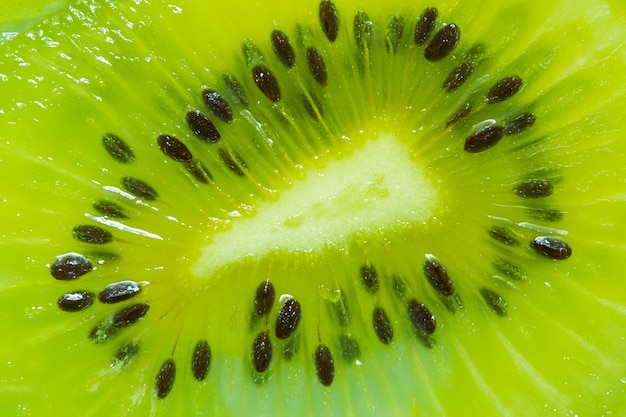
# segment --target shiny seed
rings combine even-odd
[[[569,258],[572,253],[571,247],[565,242],[558,238],[543,236],[535,238],[531,243],[531,247],[539,254],[548,258],[556,260],[563,260]]]
[[[173,386],[176,374],[176,366],[174,360],[170,358],[165,361],[162,365],[157,375],[156,380],[155,386],[156,394],[159,399],[165,398],[170,392]]]
[[[536,117],[531,113],[523,113],[510,120],[506,125],[506,134],[509,135],[520,133],[526,130],[532,126],[536,122]]]
[[[439,263],[433,259],[429,259],[424,263],[423,268],[424,274],[432,286],[437,292],[446,297],[452,295],[454,291],[453,283],[444,267]]]
[[[158,195],[155,189],[145,182],[141,180],[135,178],[129,177],[122,177],[122,185],[128,192],[137,197],[143,199],[147,201],[152,201],[156,199]]]
[[[335,6],[331,1],[327,0],[323,0],[320,4],[319,11],[319,17],[321,25],[322,30],[328,39],[332,43],[337,39],[339,31],[339,16],[337,10]]]
[[[276,102],[280,101],[281,97],[281,93],[279,85],[276,79],[272,73],[266,68],[261,66],[255,66],[252,70],[253,79],[255,83],[261,92],[268,98],[272,101]]]
[[[283,304],[276,321],[275,332],[278,339],[285,339],[291,335],[295,331],[301,316],[301,305],[296,299],[289,299]]]
[[[497,82],[488,92],[486,96],[488,104],[493,104],[501,102],[506,100],[515,94],[519,90],[522,85],[522,80],[520,77],[513,75],[515,76],[509,76]]]
[[[199,111],[191,111],[186,114],[186,122],[191,131],[199,138],[206,142],[213,143],[220,141],[221,136],[214,123]]]
[[[501,140],[505,133],[504,127],[496,125],[488,126],[474,133],[466,138],[464,150],[469,153],[480,153],[494,146]]]
[[[430,37],[435,28],[438,16],[438,12],[436,8],[426,8],[418,19],[416,25],[414,33],[414,39],[415,43],[419,46],[423,45]]]
[[[102,138],[103,145],[106,151],[116,160],[123,163],[129,163],[133,161],[135,157],[133,150],[129,145],[118,136],[110,133],[106,133]]]
[[[57,301],[58,307],[62,310],[68,312],[75,312],[83,310],[87,308],[92,305],[93,301],[95,295],[91,292],[87,291],[74,291],[74,292],[63,294]]]
[[[327,346],[323,345],[319,345],[316,350],[315,355],[315,365],[316,371],[318,378],[322,385],[327,386],[331,385],[334,379],[335,374],[334,361],[330,350]]]
[[[76,240],[87,243],[92,244],[105,244],[110,242],[113,240],[113,236],[108,230],[101,228],[97,226],[89,225],[80,225],[73,228],[73,236]]]
[[[273,350],[270,338],[268,332],[262,332],[258,334],[253,343],[252,352],[252,362],[254,367],[257,372],[261,373],[267,370],[270,364],[272,358]]]
[[[200,381],[204,380],[208,372],[210,366],[211,356],[211,352],[209,344],[206,340],[199,340],[194,349],[192,357],[191,366],[192,372],[196,380]]]
[[[360,272],[361,280],[368,292],[372,293],[376,293],[379,289],[380,285],[378,279],[378,274],[376,270],[373,266],[367,265],[362,265]]]
[[[307,61],[309,69],[315,80],[323,87],[327,85],[328,77],[327,70],[324,62],[322,57],[316,49],[310,46],[307,50]]]
[[[444,81],[442,87],[446,92],[450,93],[458,89],[471,75],[475,67],[470,63],[468,62],[464,62],[451,71]]]
[[[515,193],[520,196],[526,198],[540,198],[547,197],[551,195],[553,191],[553,187],[551,183],[545,180],[529,180],[529,181],[519,184],[514,190]]]
[[[202,92],[202,97],[203,101],[209,110],[217,117],[223,121],[229,123],[232,121],[233,117],[232,109],[224,97],[218,92],[211,89],[207,89]]]
[[[191,161],[193,157],[186,145],[177,138],[173,136],[169,135],[160,135],[157,140],[158,147],[164,154],[178,162],[187,162]]]
[[[254,301],[254,308],[256,315],[260,317],[265,315],[270,312],[274,302],[275,298],[275,290],[273,284],[268,281],[263,281],[257,288]]]
[[[274,51],[276,55],[286,68],[292,68],[295,63],[295,53],[294,49],[285,33],[279,30],[274,30],[271,35],[271,41]]]
[[[113,316],[111,322],[112,326],[116,328],[123,328],[128,327],[134,324],[142,318],[143,318],[148,311],[150,307],[148,304],[142,303],[134,304],[124,308],[116,312]]]
[[[374,330],[380,341],[384,344],[389,344],[393,339],[394,334],[392,326],[388,316],[384,310],[380,307],[376,307],[373,312],[373,318],[372,318]]]
[[[426,308],[424,304],[420,303],[416,299],[411,299],[407,304],[408,317],[417,333],[429,335],[434,333],[436,329],[436,325],[435,318],[430,311]]]
[[[57,260],[50,266],[50,272],[53,277],[58,280],[73,280],[78,278],[89,272],[93,269],[93,266],[89,260],[80,254],[74,253],[70,253],[57,257]]]
[[[459,27],[452,23],[445,26],[437,32],[424,51],[424,57],[429,61],[433,62],[438,61],[446,57],[451,53],[458,43],[461,33]]]
[[[132,281],[122,281],[109,285],[102,290],[101,290],[98,296],[99,301],[106,304],[111,304],[120,302],[131,298],[139,294],[140,288],[136,282]]]

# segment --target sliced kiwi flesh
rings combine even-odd
[[[3,341],[0,347],[0,412],[18,416],[81,415],[378,415],[620,415],[626,413],[626,291],[621,270],[626,248],[626,181],[624,113],[626,54],[622,44],[626,32],[620,3],[543,1],[383,2],[327,0],[292,4],[279,0],[251,3],[241,0],[218,6],[199,1],[137,2],[82,0],[59,6],[46,20],[4,41],[0,71],[0,172],[4,178],[0,203],[3,263],[0,271]]]

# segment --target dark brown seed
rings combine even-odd
[[[278,102],[281,98],[281,93],[279,85],[276,79],[272,73],[266,68],[262,66],[255,66],[252,70],[253,79],[255,83],[261,92],[269,99],[273,102]]]
[[[480,153],[494,146],[501,140],[505,133],[504,127],[496,125],[492,125],[481,129],[466,138],[464,150],[469,153]]]
[[[459,109],[456,113],[451,116],[446,123],[446,126],[450,126],[453,125],[464,118],[468,116],[471,112],[472,108],[470,104],[466,103],[463,107]]]
[[[519,245],[519,241],[515,237],[511,230],[507,228],[500,226],[493,226],[489,231],[489,235],[494,239],[506,245],[511,246]]]
[[[488,92],[486,96],[488,104],[498,103],[508,99],[512,96],[519,90],[522,85],[522,80],[520,77],[513,75],[514,76],[509,76],[497,82]]]
[[[327,346],[323,345],[319,345],[316,350],[315,355],[315,362],[316,372],[319,380],[322,385],[327,386],[331,385],[334,379],[335,374],[334,361],[330,350]]]
[[[320,4],[319,10],[319,14],[320,22],[322,30],[328,39],[332,43],[337,39],[339,30],[339,16],[336,8],[332,2],[328,0],[323,0]]]
[[[185,168],[199,181],[206,184],[214,180],[212,175],[202,162],[198,161],[192,161],[185,164]]]
[[[274,30],[271,35],[271,41],[274,51],[276,55],[286,68],[291,68],[295,65],[295,52],[286,34],[279,30]]]
[[[285,339],[291,335],[295,331],[301,316],[301,305],[296,299],[288,299],[283,305],[276,320],[275,331],[277,338],[281,339]]]
[[[261,373],[267,370],[270,364],[272,357],[273,351],[271,341],[268,332],[262,332],[258,334],[253,343],[252,352],[252,362],[254,367],[257,372]]]
[[[80,225],[73,228],[73,236],[76,240],[87,243],[92,244],[105,244],[111,242],[114,236],[107,230],[97,226],[89,225]]]
[[[384,344],[389,344],[393,339],[394,334],[392,326],[388,316],[384,310],[380,307],[376,307],[373,312],[373,326],[376,333],[380,341]]]
[[[143,199],[147,201],[151,201],[155,200],[159,196],[155,189],[145,182],[141,180],[135,178],[129,177],[122,177],[122,184],[125,189],[132,194],[137,197]]]
[[[106,304],[114,304],[131,298],[139,294],[140,288],[136,282],[127,280],[108,285],[102,290],[100,292],[98,296],[99,301]]]
[[[214,143],[220,141],[221,135],[211,120],[199,111],[189,111],[186,116],[186,122],[191,131],[199,138],[206,142]]]
[[[317,50],[313,47],[309,47],[307,50],[307,61],[309,69],[315,80],[323,87],[327,85],[328,77],[327,70],[324,62],[322,57]]]
[[[128,144],[116,135],[108,133],[102,137],[103,145],[106,151],[116,160],[123,163],[129,163],[133,161],[135,157],[133,150]]]
[[[229,74],[225,74],[223,77],[224,82],[225,82],[229,89],[235,96],[240,103],[246,106],[248,105],[248,99],[246,94],[244,90],[239,82],[233,75]]]
[[[124,219],[129,217],[125,213],[123,208],[117,204],[113,202],[106,200],[98,200],[93,203],[94,209],[103,215],[111,218]]]
[[[193,352],[191,364],[191,368],[194,376],[197,381],[203,381],[208,373],[210,365],[211,357],[211,352],[209,344],[206,340],[199,340],[196,345]]]
[[[82,291],[76,291],[69,293],[64,294],[58,299],[57,303],[59,308],[64,311],[69,312],[75,312],[83,310],[87,308],[92,305],[93,301],[95,295],[92,292],[80,290]]]
[[[376,270],[373,266],[367,265],[363,265],[360,270],[360,274],[362,282],[368,292],[372,293],[376,293],[379,289],[380,285],[378,279],[378,274]]]
[[[226,100],[221,94],[214,90],[210,89],[207,89],[202,92],[202,98],[208,109],[217,117],[223,121],[229,123],[232,121],[233,117],[232,109]]]
[[[362,50],[369,46],[371,42],[371,36],[373,28],[373,24],[368,15],[363,11],[359,11],[355,13],[354,22],[354,34],[356,43],[358,48]]]
[[[256,315],[260,317],[265,315],[270,312],[274,302],[275,296],[275,290],[273,284],[268,281],[263,281],[257,288],[254,301],[254,308]]]
[[[522,113],[514,118],[506,124],[506,134],[509,135],[520,133],[526,130],[532,126],[536,122],[536,117],[531,113]]]
[[[428,259],[423,266],[423,271],[426,277],[434,289],[442,295],[447,297],[454,293],[453,283],[444,267],[433,259]]]
[[[399,47],[401,43],[403,35],[404,27],[404,22],[402,16],[397,14],[392,16],[391,20],[387,27],[386,32],[386,48],[388,53],[395,54]]]
[[[220,156],[223,162],[228,169],[234,173],[239,176],[243,176],[245,175],[242,169],[235,161],[230,154],[224,149],[220,147],[219,152]]]
[[[343,358],[348,362],[353,362],[360,357],[361,353],[358,343],[355,339],[348,335],[342,334],[339,339],[342,351]]]
[[[124,308],[116,312],[113,316],[111,322],[112,326],[116,328],[123,328],[128,327],[134,324],[139,320],[145,316],[148,311],[150,307],[148,304],[142,303],[137,303]]]
[[[515,280],[520,281],[526,279],[526,275],[523,270],[519,267],[515,265],[504,259],[496,259],[493,264],[496,269],[507,277]]]
[[[436,329],[436,325],[435,318],[430,311],[423,304],[414,299],[410,299],[407,305],[408,316],[414,328],[418,334],[424,334],[429,335],[434,333]]]
[[[483,286],[480,290],[480,294],[487,303],[492,310],[494,312],[498,315],[503,317],[507,315],[507,310],[508,304],[506,300],[501,296],[494,291]]]
[[[424,51],[424,56],[428,61],[435,62],[444,58],[450,54],[456,46],[460,38],[460,29],[454,24],[452,23],[445,26],[437,32]]]
[[[551,183],[545,180],[529,180],[529,181],[519,184],[514,190],[515,193],[520,196],[526,198],[540,198],[547,197],[551,195],[553,191],[553,187]]]
[[[58,280],[74,280],[93,270],[93,265],[88,259],[81,255],[76,253],[70,253],[57,257],[57,260],[50,266],[50,272],[53,277]]]
[[[139,345],[134,342],[130,342],[123,345],[116,353],[113,358],[112,365],[114,367],[119,366],[124,367],[129,364],[132,359],[136,356],[139,351]]]
[[[173,136],[164,134],[166,135],[160,135],[157,140],[157,143],[160,149],[164,154],[178,162],[187,162],[191,161],[193,157],[192,154],[183,142],[182,142],[177,138]]]
[[[427,8],[418,19],[416,25],[414,35],[414,40],[416,45],[420,46],[424,44],[430,37],[435,28],[438,16],[438,12],[436,8]]]
[[[173,386],[176,374],[176,366],[174,360],[171,358],[165,361],[162,365],[157,375],[156,380],[155,386],[156,394],[159,399],[165,398],[170,392]]]
[[[531,243],[531,247],[539,254],[548,258],[556,260],[563,260],[569,258],[572,253],[571,247],[565,242],[558,238],[543,236],[535,238]]]
[[[442,87],[446,92],[450,93],[458,89],[471,75],[475,67],[470,63],[468,62],[464,62],[451,71],[444,81]]]

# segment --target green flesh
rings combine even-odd
[[[626,55],[621,44],[626,29],[601,1],[572,6],[558,1],[424,4],[335,3],[341,19],[337,41],[330,43],[319,27],[317,2],[303,5],[233,3],[226,11],[190,0],[166,4],[77,2],[1,46],[0,173],[4,179],[0,204],[3,263],[0,273],[3,341],[0,351],[0,415],[378,415],[620,415],[625,413],[626,375],[626,291],[621,283],[625,248],[626,177],[623,99]],[[428,62],[412,39],[415,20],[428,5],[437,7],[441,22],[458,24],[462,37],[453,53],[438,62]],[[82,290],[98,294],[108,284],[126,280],[138,281],[141,291],[135,298],[116,304],[95,303],[81,312],[65,312],[56,305],[61,294]],[[474,155],[463,150],[466,138],[486,126],[503,124],[528,111],[537,121],[524,132],[504,136],[496,146]],[[205,184],[159,149],[156,138],[163,133],[178,137],[214,178]],[[91,330],[133,302],[150,305],[146,316],[102,343],[88,336]],[[74,281],[54,280],[49,267],[60,255],[75,252],[89,258],[95,269]],[[292,296],[302,305],[302,316],[294,334],[283,341],[274,336],[276,318],[283,302]],[[185,123],[185,113],[201,109],[215,124],[223,137],[213,145],[197,139]],[[428,337],[416,333],[406,313],[410,298],[424,304],[436,318],[436,331]],[[281,100],[274,104],[255,87],[250,68],[261,64],[271,69],[281,88]],[[571,246],[572,256],[558,261],[539,255],[529,244],[538,236],[558,237]],[[422,272],[427,259],[437,259],[450,276],[455,293],[447,298],[434,289]],[[255,373],[251,359],[253,340],[268,330],[275,351],[266,372]],[[271,50],[270,32],[284,30],[296,50],[296,67],[287,70]],[[234,118],[229,124],[210,114],[200,94],[207,87],[220,92],[232,106]],[[501,103],[487,105],[484,95],[500,80],[513,74],[524,80],[520,91]],[[190,358],[199,339],[210,343],[211,364],[205,381],[194,380]],[[360,53],[353,36],[353,16],[362,9],[373,21],[372,45]],[[440,87],[449,73],[471,55],[477,67],[467,82],[450,94]],[[102,135],[115,133],[133,148],[135,159],[127,164],[114,160],[102,145]],[[113,234],[113,242],[97,245],[76,241],[71,230],[77,225],[99,225]],[[327,345],[334,359],[334,381],[325,387],[316,373],[314,357],[318,345]],[[268,317],[253,318],[255,290],[266,279],[277,291]],[[381,35],[396,12],[404,18],[405,32],[393,57]],[[322,88],[307,68],[306,47],[316,47],[328,68],[328,84]],[[177,369],[171,391],[162,400],[154,391],[160,367],[172,357]],[[159,194],[153,201],[136,199],[122,186],[122,177],[140,178]],[[394,331],[392,343],[382,343],[372,324],[372,313],[382,306]],[[554,189],[546,198],[523,198],[515,190],[530,180],[547,181]],[[121,207],[126,218],[103,217],[92,204],[105,199]],[[249,105],[239,104],[222,75],[235,75],[248,96]],[[377,270],[379,290],[368,289],[360,275],[364,265]],[[468,102],[472,113],[449,127],[445,122]],[[361,355],[352,358],[344,348],[346,335],[357,341]],[[303,104],[303,96],[315,104],[315,119]],[[230,154],[232,168],[228,169],[220,152]],[[136,355],[124,360],[118,353],[136,351]]]

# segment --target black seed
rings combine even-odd
[[[271,42],[275,53],[281,62],[288,68],[292,68],[295,63],[295,52],[286,34],[279,30],[274,30],[271,35]]]
[[[149,201],[155,200],[159,196],[155,189],[145,182],[141,180],[135,178],[129,177],[122,177],[122,184],[125,189],[132,194],[137,197]]]
[[[423,266],[423,271],[433,288],[442,295],[447,297],[454,293],[453,283],[444,267],[433,259],[428,259]]]
[[[551,195],[553,191],[553,187],[551,183],[547,181],[543,180],[529,180],[529,181],[519,184],[514,190],[515,193],[520,196],[526,198],[541,198],[546,197]]]
[[[450,126],[456,123],[462,119],[469,115],[472,109],[471,105],[467,102],[463,107],[459,109],[456,113],[451,116],[446,123],[446,126]]]
[[[272,357],[273,351],[271,341],[268,332],[262,332],[258,334],[253,343],[252,352],[252,362],[254,367],[257,372],[261,373],[265,371],[269,367]]]
[[[464,150],[469,153],[480,153],[492,147],[501,140],[505,133],[504,127],[496,125],[492,125],[479,130],[466,138]]]
[[[123,208],[117,204],[113,202],[106,200],[98,200],[93,203],[94,209],[103,215],[112,218],[124,219],[129,217],[125,213]]]
[[[185,164],[185,168],[199,181],[206,184],[214,180],[212,175],[202,162],[198,161],[192,161]]]
[[[193,157],[192,154],[183,142],[182,142],[177,138],[173,136],[165,134],[161,135],[157,138],[157,143],[162,152],[169,157],[179,162],[187,162],[191,161]]]
[[[155,386],[156,394],[159,399],[163,399],[168,395],[171,390],[173,386],[176,374],[176,366],[174,360],[170,358],[165,361],[162,365],[157,375],[156,380]]]
[[[507,315],[507,310],[508,304],[506,300],[501,296],[494,291],[485,287],[480,289],[480,293],[491,309],[498,315],[503,317]]]
[[[509,76],[497,82],[488,92],[486,96],[488,104],[492,104],[501,102],[511,97],[519,90],[522,85],[522,80],[520,77],[513,75],[515,76]]]
[[[211,356],[211,352],[209,344],[206,340],[199,340],[194,349],[192,357],[191,366],[193,374],[196,380],[200,381],[204,380],[208,372],[210,366]]]
[[[392,326],[388,316],[384,310],[380,307],[376,307],[373,312],[373,326],[376,333],[380,341],[384,344],[389,344],[393,339],[394,334]]]
[[[70,253],[57,257],[57,260],[51,265],[50,270],[51,275],[56,279],[61,280],[74,280],[91,271],[93,267],[90,261],[82,255],[75,253]]]
[[[442,59],[449,55],[456,46],[460,38],[460,29],[455,24],[451,23],[438,31],[424,50],[424,57],[429,61],[434,62]]]
[[[239,82],[232,74],[227,74],[222,77],[224,81],[230,90],[235,96],[240,103],[247,106],[248,102],[247,96],[244,90]]]
[[[236,163],[232,157],[225,149],[221,148],[220,147],[219,152],[220,156],[223,162],[229,170],[230,170],[234,173],[239,176],[243,176],[245,175],[243,171],[240,166]]]
[[[553,209],[541,208],[532,208],[528,210],[529,215],[536,219],[551,222],[556,222],[562,220],[564,213],[558,210]]]
[[[362,51],[365,47],[369,48],[371,41],[371,36],[373,28],[373,24],[368,15],[363,11],[359,11],[355,14],[354,21],[354,30],[355,40],[358,48]]]
[[[128,327],[134,324],[143,317],[148,311],[150,307],[148,304],[142,303],[137,303],[124,308],[116,312],[112,317],[111,323],[113,327],[118,328],[123,328]]]
[[[315,80],[323,87],[327,85],[328,77],[327,70],[324,62],[322,57],[316,49],[310,46],[307,50],[307,61],[309,69]]]
[[[557,238],[544,236],[540,236],[535,238],[531,243],[531,247],[540,255],[556,260],[563,260],[569,258],[572,253],[571,247],[565,242]]]
[[[319,16],[322,30],[328,39],[332,43],[337,39],[339,30],[339,16],[335,6],[330,0],[325,0],[320,3],[319,12]]]
[[[120,302],[131,298],[135,296],[140,292],[140,288],[136,282],[127,280],[108,285],[108,286],[101,290],[98,296],[99,301],[106,304],[111,304]]]
[[[433,334],[436,328],[435,318],[429,310],[425,306],[414,299],[411,299],[407,304],[408,317],[418,334]]]
[[[526,130],[532,126],[536,122],[536,117],[531,113],[522,113],[514,118],[506,124],[506,134],[509,135],[520,133]]]
[[[367,290],[371,293],[376,293],[379,289],[378,273],[374,267],[369,265],[363,265],[360,270],[360,274],[362,282]]]
[[[116,353],[113,358],[112,363],[113,367],[119,366],[124,367],[128,365],[133,358],[138,354],[139,350],[139,345],[134,342],[130,342],[123,345]]]
[[[254,309],[257,316],[264,316],[270,312],[275,298],[275,290],[273,284],[268,281],[263,281],[257,288],[254,301]]]
[[[207,89],[202,92],[202,98],[208,109],[217,117],[223,121],[229,123],[232,121],[233,117],[232,109],[226,100],[221,94],[214,90],[210,89]]]
[[[191,131],[199,138],[206,142],[215,143],[222,137],[216,127],[211,120],[199,111],[191,111],[186,114],[186,122]]]
[[[402,40],[403,33],[404,29],[404,22],[402,16],[397,14],[392,16],[391,20],[387,27],[386,32],[386,43],[387,53],[395,54],[399,47]]]
[[[95,295],[91,292],[82,290],[80,291],[76,291],[69,293],[64,294],[58,299],[57,303],[60,309],[67,312],[75,312],[83,310],[87,308],[92,305],[94,297]]]
[[[123,163],[129,163],[133,161],[135,157],[133,150],[129,145],[116,135],[110,133],[106,133],[102,138],[103,145],[107,152],[116,160]]]
[[[255,66],[252,70],[252,74],[254,82],[263,94],[272,101],[276,102],[280,101],[281,97],[281,93],[280,88],[276,79],[272,73],[266,68],[261,66]]]
[[[342,351],[343,358],[348,362],[353,362],[360,357],[361,353],[358,343],[355,339],[348,335],[342,334],[339,339]]]
[[[414,35],[414,40],[417,45],[423,45],[428,39],[432,33],[435,28],[438,16],[438,12],[436,8],[427,8],[418,19],[416,25]]]
[[[76,240],[87,243],[94,244],[105,244],[111,242],[114,236],[107,230],[97,226],[89,225],[80,225],[73,228],[73,236]]]
[[[289,299],[283,304],[276,321],[275,331],[276,335],[279,339],[285,339],[291,335],[295,331],[301,316],[301,306],[299,302],[294,299]]]
[[[526,279],[526,275],[523,270],[519,267],[511,263],[504,259],[496,259],[493,264],[496,269],[503,274],[508,277],[515,280],[520,281]]]
[[[315,365],[318,378],[322,385],[326,386],[330,386],[334,379],[335,374],[334,361],[330,350],[327,346],[323,345],[319,345],[316,350],[315,355]]]
[[[475,67],[469,62],[464,62],[451,71],[444,81],[442,87],[445,91],[449,93],[454,91],[460,87],[471,75]]]
[[[506,245],[512,246],[519,245],[519,243],[510,229],[500,226],[493,226],[489,231],[489,235],[496,240]]]

